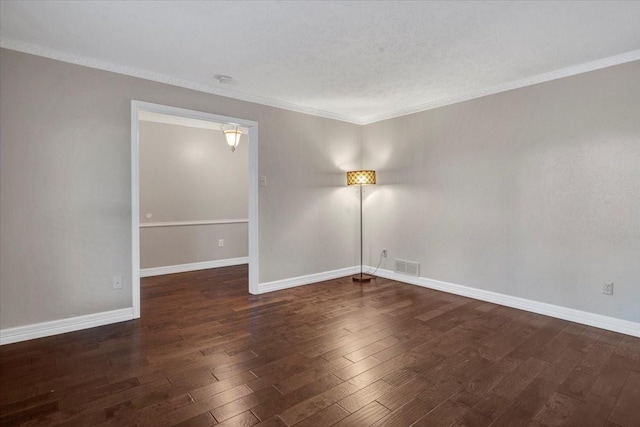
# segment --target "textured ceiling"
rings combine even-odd
[[[640,59],[640,1],[540,2],[263,2],[92,1],[84,2],[1,1],[0,6],[0,46],[236,98],[362,124],[629,61]],[[214,77],[217,73],[234,77],[232,84],[219,83]]]

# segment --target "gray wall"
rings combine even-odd
[[[2,329],[74,316],[131,307],[131,250],[130,101],[134,99],[251,120],[259,121],[259,174],[268,176],[268,186],[259,188],[260,221],[260,283],[355,265],[357,203],[345,186],[342,169],[360,166],[361,128],[355,125],[249,103],[2,49],[0,55],[0,323]],[[123,290],[112,290],[113,275],[124,276]]]
[[[421,262],[421,276],[634,321],[640,321],[640,61],[364,126],[363,136],[365,166],[379,170],[379,185],[373,187],[366,204],[368,263],[375,265],[380,249],[388,248],[387,269],[395,257]],[[601,292],[603,281],[615,282],[614,296],[604,296]]]
[[[230,150],[221,131],[173,124],[139,121],[140,156],[140,223],[240,219],[248,218],[248,139],[244,134],[235,152]],[[248,224],[246,223],[152,227],[140,227],[140,256],[141,268],[167,266],[248,256]],[[224,247],[218,247],[218,239],[224,239]],[[151,219],[146,218],[147,213],[152,215]]]
[[[228,259],[248,256],[248,230],[247,223],[239,223],[237,224],[225,224],[174,226],[140,228],[141,268],[150,268]],[[218,247],[218,239],[224,239],[224,247]]]
[[[268,176],[268,187],[260,187],[260,283],[357,265],[357,193],[344,185],[344,170],[366,166],[379,170],[379,185],[368,188],[365,213],[367,264],[375,263],[379,249],[388,248],[390,261],[395,257],[420,261],[422,276],[640,322],[640,120],[638,116],[640,64],[636,62],[361,127],[340,122],[248,103],[2,49],[0,55],[0,325],[1,329],[131,306],[130,99],[140,100],[259,121],[259,174]],[[615,281],[615,293],[611,298],[600,294],[603,281]],[[123,275],[124,289],[111,290],[112,275]]]

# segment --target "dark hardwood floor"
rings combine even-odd
[[[144,279],[142,287],[142,319],[0,347],[0,425],[167,426],[251,426],[383,426],[516,426],[521,425],[640,426],[640,339],[539,315],[382,279],[360,286],[345,278],[259,296],[247,294],[247,266],[240,266]]]

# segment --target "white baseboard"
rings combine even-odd
[[[170,274],[201,270],[214,268],[225,267],[244,264],[248,264],[248,257],[240,257],[236,258],[232,258],[217,260],[185,264],[148,268],[140,269],[140,277],[147,277]]]
[[[268,282],[262,283],[258,286],[259,293],[265,293],[314,283],[338,278],[355,274],[360,271],[360,266],[354,266],[345,268],[318,273],[302,276]]]
[[[420,277],[411,277],[388,270],[379,269],[375,274],[378,276],[410,284],[450,293],[536,313],[612,331],[634,336],[640,338],[640,323],[625,320],[574,309],[494,292],[446,282]],[[366,266],[366,272],[372,272],[374,268]]]
[[[519,309],[629,335],[640,338],[640,323],[625,320],[541,302],[451,283],[420,277],[413,277],[399,274],[389,270],[378,269],[375,275],[401,282]],[[122,309],[6,329],[0,330],[0,345],[18,342],[125,321],[133,319],[133,308]],[[340,269],[259,284],[259,293],[265,293],[353,275],[359,272],[359,265]],[[143,277],[160,274],[166,274],[247,263],[246,257],[218,261],[145,269],[160,271],[156,274],[149,274]],[[234,264],[211,264],[233,260]],[[374,269],[370,267],[365,267],[366,272],[371,273]],[[192,268],[196,265],[205,265],[199,268]],[[190,269],[180,269],[191,266]]]
[[[133,319],[133,308],[126,308],[111,311],[92,314],[34,324],[0,330],[0,345],[8,344],[70,332],[115,323],[126,321]]]

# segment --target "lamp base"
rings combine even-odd
[[[373,277],[365,274],[359,274],[352,276],[352,281],[355,282],[359,282],[361,283],[366,282],[370,282]]]

